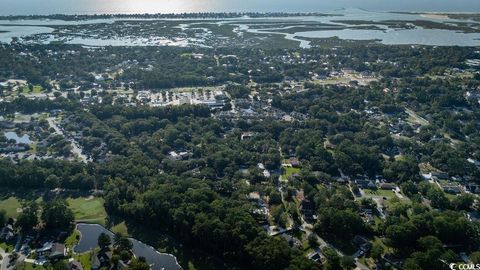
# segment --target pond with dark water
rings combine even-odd
[[[176,257],[170,254],[161,253],[154,248],[134,238],[130,238],[133,245],[133,252],[136,257],[145,257],[147,261],[152,267],[153,270],[177,270],[182,269],[178,263]],[[79,242],[74,248],[75,253],[83,253],[92,250],[98,246],[98,238],[101,233],[104,233],[108,235],[113,239],[114,234],[103,226],[96,224],[89,224],[81,223],[77,225],[77,230],[79,230],[81,234]]]

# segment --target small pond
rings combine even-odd
[[[138,257],[145,257],[148,263],[152,265],[152,270],[177,270],[182,269],[173,255],[159,252],[152,247],[144,243],[133,238],[130,238],[133,245],[133,253]],[[74,251],[78,253],[86,252],[98,246],[97,245],[98,236],[103,232],[113,238],[114,234],[110,231],[102,226],[97,224],[87,224],[81,223],[77,225],[77,227],[81,234],[79,243],[74,247]]]
[[[20,136],[15,132],[9,131],[11,132],[4,132],[4,136],[9,140],[15,140],[17,144],[21,144],[19,143],[26,144],[31,144],[32,142],[30,139],[29,135],[25,134],[21,136]]]

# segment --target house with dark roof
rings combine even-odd
[[[391,183],[380,183],[380,186],[379,184],[380,189],[385,190],[392,190],[396,188],[397,186],[395,184]]]
[[[372,182],[374,181],[369,180],[357,179],[356,181],[355,179],[355,183],[359,188],[368,189],[376,189],[376,185]]]
[[[70,262],[69,261],[68,268],[70,270],[83,270],[83,267],[79,261],[75,260],[74,260]]]
[[[107,267],[110,265],[110,261],[112,257],[112,252],[110,251],[101,251],[97,253],[92,257],[92,261],[91,268],[93,270],[98,270],[102,268]]]
[[[448,173],[442,172],[431,172],[431,175],[433,179],[440,180],[447,180],[449,177]]]
[[[445,185],[443,186],[442,187],[444,192],[450,194],[460,194],[461,192],[461,190],[459,186],[453,185]]]
[[[307,199],[304,199],[301,203],[301,211],[304,217],[305,221],[309,222],[313,222],[315,218],[314,215],[315,208],[314,203]]]
[[[48,242],[44,244],[42,248],[36,250],[36,252],[39,258],[60,259],[66,257],[66,250],[65,245],[61,243],[56,243]]]
[[[289,246],[294,247],[300,248],[302,245],[301,241],[300,241],[296,238],[291,236],[291,235],[284,233],[286,234],[281,234],[281,238],[282,237],[288,242]]]
[[[13,228],[14,227],[10,224],[9,224],[2,228],[2,229],[0,233],[0,239],[3,240],[8,241],[12,239],[13,238],[15,234]]]
[[[465,188],[465,190],[471,193],[478,194],[480,194],[480,185],[473,183],[470,183],[466,184],[464,188]]]
[[[310,252],[307,256],[307,258],[321,265],[326,262],[326,258],[323,254],[321,250],[318,248],[317,250]]]

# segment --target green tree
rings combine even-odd
[[[346,240],[350,238],[354,235],[363,232],[365,228],[362,220],[359,215],[350,210],[339,210],[332,207],[328,207],[320,210],[319,218],[315,226],[315,231],[321,235],[334,236]],[[344,202],[345,200],[341,201]]]
[[[353,269],[356,267],[355,260],[352,256],[343,256],[341,259],[341,264],[343,268],[348,270]]]
[[[98,246],[102,249],[104,249],[110,246],[111,244],[111,240],[110,236],[104,233],[101,233],[98,238]]]
[[[450,207],[450,202],[446,196],[445,196],[444,192],[436,188],[432,187],[428,191],[426,196],[431,202],[432,207],[440,209],[446,209]]]
[[[60,182],[61,182],[59,177],[55,175],[52,174],[48,176],[45,181],[45,186],[50,189],[52,189],[56,188],[60,186]]]
[[[471,207],[474,201],[474,196],[470,194],[462,194],[453,198],[452,203],[453,207],[457,210],[469,210]]]
[[[26,202],[22,204],[22,211],[17,218],[16,223],[15,225],[23,231],[27,231],[31,229],[38,224],[38,212],[39,208],[37,203],[34,201],[29,201],[31,202]]]
[[[251,262],[255,270],[256,269],[263,269],[267,270],[284,269],[288,266],[291,254],[290,253],[290,249],[288,245],[285,240],[279,238],[263,237],[259,237],[252,242],[248,244],[246,248],[247,252],[251,258]]]
[[[410,247],[414,245],[418,235],[420,233],[417,228],[413,225],[409,223],[403,223],[396,225],[392,225],[387,228],[385,233],[387,238],[389,239],[392,246],[398,249],[402,250],[402,249]]]
[[[51,201],[45,202],[43,205],[43,209],[41,217],[47,228],[54,229],[65,229],[70,228],[73,223],[74,219],[74,215],[72,211],[68,206],[68,204],[65,200],[61,199],[56,199]]]
[[[272,191],[270,194],[270,196],[269,203],[273,205],[278,205],[282,203],[281,196],[281,194],[280,193],[276,191]]]
[[[2,209],[1,211],[0,209],[0,227],[3,227],[7,221],[7,216],[6,211]]]
[[[121,234],[117,233],[114,236],[114,243],[113,243],[115,248],[121,251],[128,251],[132,249],[133,245],[131,241],[126,237]]]
[[[324,248],[322,251],[326,258],[326,261],[323,268],[325,270],[337,270],[342,268],[341,264],[341,260],[338,254],[332,249],[328,248]]]
[[[370,254],[372,258],[378,261],[383,255],[384,251],[384,247],[380,244],[376,242],[374,242],[371,249]]]
[[[419,169],[418,164],[414,158],[410,157],[405,157],[405,158],[394,161],[385,167],[383,171],[386,178],[390,180],[404,182],[410,180],[415,180],[419,178]]]
[[[141,257],[137,259],[133,259],[128,268],[128,269],[133,270],[149,270],[150,268],[149,264],[148,264],[144,258]]]
[[[60,260],[58,261],[53,263],[52,266],[52,270],[68,270],[69,268],[67,264],[64,260]]]
[[[313,233],[311,233],[308,237],[308,242],[310,247],[314,248],[318,247],[318,244],[316,235]]]

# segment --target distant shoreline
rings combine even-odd
[[[431,19],[450,19],[450,17],[448,15],[444,14],[428,13],[424,13],[419,15],[422,17],[423,17]]]
[[[241,12],[213,13],[207,12],[209,13],[166,13],[144,14],[124,14],[120,13],[100,14],[79,14],[75,15],[65,14],[39,15],[8,15],[0,16],[0,20],[16,20],[39,19],[54,19],[70,21],[74,20],[99,19],[140,18],[145,19],[201,19],[224,18],[235,18],[248,17],[252,18],[273,17],[290,17],[313,16],[343,16],[340,14],[312,12],[268,12],[264,13],[258,12]]]
[[[403,14],[418,15],[419,15],[427,17],[428,16],[445,16],[449,17],[449,15],[480,15],[480,12],[405,12],[391,11],[387,13]]]
[[[154,19],[199,19],[234,18],[232,19],[246,17],[253,18],[300,17],[310,17],[315,16],[319,17],[340,16],[344,16],[343,14],[336,12],[329,13],[317,12],[202,12],[198,13],[154,13],[150,14],[146,13],[113,13],[81,14],[61,14],[39,15],[1,15],[0,20],[36,20],[40,19],[49,20],[58,20],[73,21],[97,19],[120,19],[125,18]],[[391,11],[383,11],[386,13],[402,14],[419,15],[426,18],[435,19],[451,19],[455,16],[467,16],[480,15],[480,12],[413,12]]]

